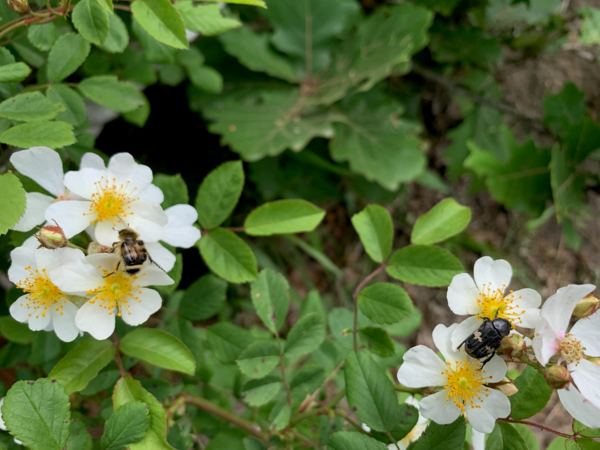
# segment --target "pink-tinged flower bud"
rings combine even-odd
[[[501,384],[497,386],[496,385],[496,389],[500,391],[508,397],[512,396],[518,392],[518,390],[514,384],[512,383],[508,383],[504,384]],[[506,378],[504,380],[508,381]]]
[[[47,225],[40,229],[39,233],[34,235],[41,245],[43,247],[49,249],[56,249],[66,247],[68,244],[68,240],[65,235],[61,227],[57,225]]]
[[[560,389],[565,388],[573,381],[570,374],[569,370],[565,366],[561,365],[554,365],[544,370],[544,375],[547,382],[552,388],[556,389]]]
[[[527,349],[527,345],[522,335],[515,334],[510,334],[502,339],[499,351],[505,355],[515,358],[520,358],[526,354]]]
[[[16,13],[20,14],[24,14],[28,12],[29,10],[28,0],[7,0],[7,4],[10,9]]]
[[[590,294],[579,301],[575,308],[573,312],[573,316],[580,318],[584,318],[588,317],[596,312],[600,307],[600,300]]]
[[[111,247],[105,246],[95,241],[93,241],[89,244],[88,249],[88,254],[104,253],[108,253],[112,252],[113,248]]]

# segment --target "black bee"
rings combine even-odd
[[[511,323],[505,319],[496,317],[492,321],[488,318],[484,317],[484,321],[479,328],[457,347],[457,351],[464,344],[466,353],[473,358],[480,359],[488,356],[481,366],[482,370],[486,363],[492,359],[500,345],[503,338],[509,334],[512,328]]]
[[[142,240],[138,240],[139,234],[130,228],[126,228],[119,231],[119,241],[113,243],[112,253],[117,253],[120,255],[120,259],[115,270],[119,270],[122,261],[124,263],[125,269],[124,269],[128,274],[135,275],[142,267],[147,260],[155,264],[164,271],[158,264],[152,260]]]

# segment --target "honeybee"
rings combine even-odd
[[[164,271],[162,267],[152,260],[143,241],[138,239],[140,235],[132,229],[128,227],[119,231],[119,241],[113,243],[113,247],[111,253],[118,253],[120,257],[116,270],[118,271],[121,264],[123,262],[125,272],[131,275],[138,273],[144,264],[149,261]]]

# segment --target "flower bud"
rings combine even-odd
[[[105,246],[95,241],[93,241],[89,244],[88,249],[88,253],[89,255],[99,253],[109,253],[113,251],[112,247]]]
[[[29,10],[28,0],[7,0],[7,4],[10,9],[16,13],[20,14],[24,14],[28,12]]]
[[[592,357],[584,356],[586,359],[594,363],[595,365],[600,366],[600,358],[598,357]]]
[[[512,383],[507,383],[505,384],[501,384],[497,386],[496,385],[496,389],[500,391],[506,395],[508,397],[512,396],[518,392],[518,390],[514,384]]]
[[[600,300],[590,294],[579,301],[575,308],[573,312],[573,316],[580,318],[584,318],[588,317],[596,312],[600,306]]]
[[[527,345],[522,335],[514,334],[510,334],[502,339],[501,344],[499,349],[504,355],[509,356],[515,358],[519,358],[526,354]]]
[[[68,240],[65,235],[61,227],[57,225],[47,225],[40,229],[39,233],[34,235],[41,245],[43,247],[49,249],[56,249],[66,247],[68,244]]]
[[[567,387],[569,383],[573,381],[570,374],[568,370],[565,366],[561,365],[554,365],[544,370],[544,375],[547,382],[552,388],[557,389],[561,389]]]

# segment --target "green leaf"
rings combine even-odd
[[[145,435],[150,425],[149,410],[148,406],[144,403],[139,401],[135,401],[124,404],[114,411],[107,420],[104,427],[104,434],[101,440],[102,448],[106,450],[121,450],[125,448],[130,444],[140,441]]]
[[[83,63],[86,59],[90,51],[90,44],[78,34],[72,33],[67,33],[58,38],[51,50],[48,56],[47,71],[48,80],[52,82],[58,82],[64,79],[76,71]]]
[[[486,32],[480,28],[476,27],[459,26],[448,29],[442,29],[433,34],[429,47],[435,60],[439,62],[453,62],[464,61],[468,64],[479,66],[489,67],[501,57],[502,53],[502,49],[496,37],[488,37]]]
[[[19,344],[30,344],[33,340],[36,334],[34,331],[30,330],[27,324],[18,322],[10,316],[0,317],[0,334],[9,341]]]
[[[114,13],[114,8],[113,1],[111,0],[97,0],[100,5],[110,13]]]
[[[18,62],[0,66],[0,83],[14,83],[22,81],[29,76],[31,72],[31,68],[26,64],[22,62]]]
[[[129,444],[129,450],[175,450],[167,442],[166,437],[167,431],[166,416],[163,407],[152,394],[143,389],[140,382],[131,378],[131,376],[127,375],[121,378],[115,387],[113,395],[113,403],[115,411],[124,405],[131,402],[140,401],[148,405],[149,409],[150,425],[144,438],[140,442]]]
[[[146,97],[142,92],[142,96],[144,100],[144,104],[131,111],[127,112],[123,114],[123,118],[127,121],[139,127],[143,127],[148,119],[150,114],[150,103]]]
[[[305,364],[294,374],[289,383],[289,386],[292,391],[292,393],[297,395],[302,399],[304,399],[306,395],[311,394],[322,385],[326,378],[325,371],[323,367],[312,365],[307,365]]]
[[[288,149],[298,152],[304,149],[310,140],[315,137],[331,138],[333,134],[333,127],[319,114],[308,116],[294,114],[298,99],[299,91],[291,88],[274,90],[246,91],[244,96],[228,96],[220,101],[208,104],[202,111],[205,116],[214,122],[209,127],[210,132],[222,135],[221,144],[228,145],[246,161],[256,161],[266,156],[275,156]]]
[[[590,428],[580,422],[576,420],[574,420],[573,425],[573,430],[583,436],[588,437],[600,437],[600,428]]]
[[[303,355],[307,355],[318,349],[324,340],[326,331],[325,328],[325,323],[322,316],[317,313],[310,313],[300,318],[292,328],[288,334],[285,349],[285,356],[292,362]]]
[[[129,41],[129,34],[126,26],[121,18],[116,14],[111,14],[108,16],[109,22],[109,27],[107,36],[100,46],[105,51],[109,53],[122,53],[127,48]]]
[[[26,194],[19,179],[11,173],[0,175],[0,191],[2,194],[0,197],[0,235],[4,234],[16,224],[24,213],[26,208]]]
[[[28,39],[33,46],[42,51],[46,51],[50,50],[56,41],[57,37],[57,28],[54,22],[50,22],[43,24],[32,24],[28,26],[27,33]]]
[[[267,236],[275,234],[286,234],[313,231],[325,216],[325,211],[319,208],[313,204],[304,200],[277,200],[279,201],[269,202],[262,205],[253,210],[246,218],[244,222],[245,230],[247,234],[255,236]]]
[[[362,175],[369,181],[374,181],[390,191],[396,191],[401,183],[411,181],[425,169],[426,158],[422,151],[423,144],[418,135],[422,129],[418,123],[399,118],[403,112],[402,106],[396,102],[394,98],[377,90],[344,98],[340,106],[343,113],[335,117],[335,137],[330,143],[330,152],[333,159],[339,162],[348,162],[352,171]]]
[[[288,404],[286,399],[283,399],[274,406],[269,415],[270,429],[278,431],[283,430],[289,423],[291,418],[292,410],[291,406]]]
[[[361,351],[357,352],[351,352],[346,359],[344,370],[348,402],[360,420],[373,429],[381,432],[392,430],[396,425],[399,419],[399,409],[396,394],[392,383],[383,370],[372,358],[368,353]]]
[[[418,328],[421,323],[422,319],[422,314],[418,308],[413,308],[412,312],[406,317],[402,319],[398,322],[391,325],[386,326],[385,329],[392,335],[398,337],[407,337],[411,334]]]
[[[187,288],[181,301],[179,309],[179,314],[183,317],[190,320],[205,320],[213,316],[223,309],[226,301],[227,282],[210,274],[207,274],[196,280],[191,286]]]
[[[163,191],[164,199],[161,206],[165,209],[178,204],[187,204],[189,201],[188,187],[180,174],[173,175],[155,174],[153,180],[153,184],[160,188]]]
[[[93,450],[93,441],[84,423],[80,420],[72,420],[70,426],[69,438],[67,442],[67,449],[89,450]]]
[[[339,431],[330,436],[327,442],[327,450],[385,450],[386,446],[382,443],[362,433],[354,431]]]
[[[108,75],[103,76],[97,76],[84,79],[78,86],[83,95],[94,102],[99,104],[107,108],[120,112],[127,112],[132,111],[144,104],[144,97],[132,83],[119,81],[116,76]]]
[[[277,344],[273,342],[257,342],[250,345],[241,353],[236,362],[242,373],[250,378],[262,378],[269,374],[278,365],[280,358],[280,353]]]
[[[567,450],[600,450],[600,442],[594,440],[589,438],[580,438],[582,439],[569,440],[564,444],[563,448]]]
[[[56,365],[48,375],[49,379],[55,379],[64,387],[67,394],[80,391],[86,387],[90,381],[94,379],[103,368],[111,362],[115,354],[115,348],[110,341],[98,341],[94,339],[90,339],[83,342],[68,352]]]
[[[586,107],[583,92],[578,90],[575,84],[569,82],[564,84],[562,91],[556,94],[551,94],[545,97],[543,103],[544,116],[543,123],[550,128],[560,134],[564,132],[566,125],[575,125],[582,121],[586,113]]]
[[[198,244],[202,257],[209,268],[222,278],[232,283],[241,283],[255,280],[257,276],[257,265],[255,257],[251,250],[245,242],[231,231],[220,228],[217,228],[202,236]]]
[[[31,92],[17,95],[0,103],[0,117],[4,117],[9,119],[28,122],[53,120],[61,108],[61,104],[56,104],[47,99],[44,95],[39,92]]]
[[[460,417],[451,424],[441,425],[432,421],[418,441],[410,446],[410,450],[462,450],[464,447],[466,431],[466,427],[464,418]]]
[[[421,245],[412,245],[403,248],[393,253],[389,260],[389,264],[386,268],[387,273],[391,276],[402,281],[414,284],[432,287],[444,286],[449,285],[455,275],[465,272],[459,260],[453,255],[440,247]]]
[[[143,328],[139,328],[128,333],[120,342],[119,348],[125,354],[132,357],[139,358],[157,366],[172,370],[176,370],[193,376],[195,372],[195,360],[189,349],[178,339],[174,336],[158,329]]]
[[[394,356],[395,352],[394,344],[392,340],[385,330],[375,327],[366,327],[358,330],[361,342],[366,346],[367,350],[383,358]]]
[[[528,447],[519,433],[511,424],[503,422],[498,422],[492,432],[487,439],[486,444],[486,450],[528,450]]]
[[[281,274],[276,273],[270,269],[263,269],[259,274],[257,279],[251,285],[251,296],[254,307],[258,315],[266,326],[272,333],[276,333],[283,324],[288,310],[289,302],[289,285],[285,277]]]
[[[276,376],[268,376],[264,378],[255,380],[251,380],[244,384],[241,389],[241,396],[243,400],[251,406],[260,406],[265,404],[272,400],[279,392],[282,388],[283,385],[280,377]]]
[[[579,34],[579,41],[581,44],[588,45],[600,44],[600,10],[592,7],[585,7],[578,10],[582,15],[583,17]]]
[[[203,228],[210,229],[217,227],[232,213],[239,199],[243,189],[244,183],[244,173],[243,166],[241,161],[231,161],[222,164],[210,172],[203,180],[198,191],[196,199],[196,209],[198,213],[198,219]]]
[[[184,49],[189,47],[185,32],[185,26],[180,14],[170,1],[166,0],[137,0],[133,2],[131,7],[134,17],[145,30],[158,41],[173,47]]]
[[[439,202],[430,210],[426,213],[420,216],[415,223],[411,235],[411,242],[414,244],[434,244],[445,240],[459,233],[466,228],[471,218],[471,212],[468,207],[460,205],[452,198],[448,198]]]
[[[394,323],[408,316],[413,310],[413,306],[410,298],[404,289],[397,285],[390,283],[377,283],[360,290],[358,297],[358,304],[361,310],[368,318],[377,323],[388,324]]]
[[[387,258],[392,248],[393,234],[393,227],[391,218],[389,212],[384,208],[378,205],[367,205],[361,212],[354,215],[351,220],[353,225],[359,236],[369,256],[375,261],[381,263]]]
[[[238,30],[224,34],[219,39],[228,53],[237,58],[239,62],[251,70],[259,72],[263,72],[271,76],[285,80],[294,83],[298,82],[298,77],[295,69],[290,61],[271,49],[269,43],[271,37],[267,34],[257,34],[251,31],[247,26]]]
[[[252,343],[254,339],[249,331],[245,329],[228,322],[220,322],[211,326],[207,330],[207,342],[213,353],[218,360],[224,363],[230,363],[234,362],[248,345]]]
[[[71,124],[75,126],[82,124],[86,117],[86,109],[83,98],[74,90],[63,84],[52,84],[47,91],[47,96],[49,100],[55,103],[60,103],[65,106],[65,111],[60,111],[56,117],[57,119]]]
[[[186,28],[190,30],[199,32],[204,36],[215,36],[226,32],[233,29],[241,27],[242,23],[237,20],[223,17],[219,5],[194,5],[190,0],[185,0],[175,4],[175,6],[183,19]]]
[[[224,3],[241,4],[257,6],[265,8],[266,6],[263,0],[225,0]],[[205,0],[208,2],[220,2],[223,0]]]
[[[34,381],[19,381],[12,386],[5,397],[1,412],[6,428],[10,429],[12,435],[22,442],[26,447],[35,450],[61,450],[65,447],[69,435],[70,407],[69,398],[60,384],[45,378]]]
[[[147,61],[164,64],[174,63],[176,59],[177,51],[175,48],[158,41],[152,36],[140,25],[138,21],[133,18],[131,24],[133,33],[137,38],[141,47],[142,47],[144,57]]]
[[[188,68],[188,75],[193,85],[199,89],[211,94],[217,94],[222,92],[223,88],[223,78],[219,72],[212,68],[207,66],[201,66],[191,69]]]
[[[526,419],[541,411],[547,404],[551,396],[553,391],[545,381],[544,376],[532,367],[528,366],[516,380],[515,385],[519,392],[509,397],[511,404],[511,417],[518,420]]]
[[[17,125],[11,128],[0,135],[0,142],[22,148],[28,148],[38,146],[45,146],[53,149],[74,144],[76,141],[71,124],[59,121],[48,122],[42,121],[32,122]]]
[[[98,1],[94,0],[81,0],[74,8],[72,14],[72,18],[74,26],[84,38],[90,42],[99,46],[103,44],[108,35],[109,29],[109,15],[106,9],[102,7]]]

